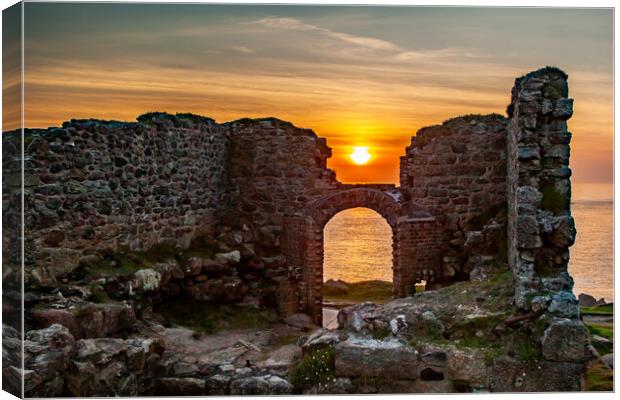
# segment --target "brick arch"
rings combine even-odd
[[[368,188],[357,188],[347,190],[335,192],[325,196],[312,203],[309,208],[309,216],[313,219],[314,223],[322,229],[325,225],[333,216],[342,211],[350,208],[363,207],[371,209],[380,214],[394,230],[397,225],[400,215],[401,205],[399,201],[399,192],[386,192],[378,189]]]
[[[343,188],[320,197],[308,205],[303,215],[298,215],[287,221],[298,228],[290,230],[295,231],[302,243],[301,252],[299,245],[287,254],[296,254],[289,258],[299,257],[299,264],[303,266],[302,278],[299,286],[300,302],[298,309],[310,314],[319,325],[322,321],[324,241],[324,227],[333,216],[342,211],[357,207],[364,207],[374,210],[384,218],[392,229],[392,277],[394,297],[404,297],[413,294],[415,282],[415,270],[420,264],[417,260],[418,256],[411,256],[413,250],[423,256],[425,252],[411,249],[419,245],[428,246],[429,231],[435,230],[435,220],[427,210],[411,202],[403,202],[401,193],[398,188],[380,189],[369,187],[358,187],[354,188]]]

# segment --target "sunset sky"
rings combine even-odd
[[[189,112],[209,116],[223,122],[243,117],[274,116],[314,130],[318,135],[327,137],[334,154],[329,164],[343,182],[398,182],[399,157],[418,129],[464,113],[504,113],[515,77],[546,65],[556,65],[569,73],[570,96],[575,99],[575,113],[568,127],[573,133],[571,164],[576,182],[611,182],[613,153],[613,41],[612,10],[384,7],[355,7],[61,4],[26,3],[25,20],[25,119],[27,127],[57,126],[67,119],[88,117],[134,121],[137,115],[150,111]],[[367,165],[356,165],[347,157],[354,147],[366,146],[373,157]],[[6,124],[4,130],[17,127],[17,120]]]

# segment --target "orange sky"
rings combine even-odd
[[[575,114],[569,125],[573,135],[571,164],[576,182],[611,182],[613,131],[612,19],[609,10],[588,10],[331,7],[69,4],[26,3],[25,121],[27,127],[55,126],[71,118],[94,118],[130,120],[147,111],[190,112],[214,117],[219,123],[243,117],[276,116],[327,137],[334,154],[329,164],[342,182],[398,182],[399,159],[417,129],[464,113],[504,113],[515,77],[544,65],[556,65],[568,72],[571,95],[575,100]],[[368,165],[358,167],[347,157],[354,146],[369,146],[373,157]],[[16,120],[5,119],[4,130],[19,126]],[[14,89],[9,78],[3,89]]]

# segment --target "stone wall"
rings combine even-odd
[[[225,124],[231,129],[231,149],[229,164],[232,203],[234,211],[247,217],[269,235],[273,234],[273,230],[279,231],[282,224],[282,216],[300,211],[314,198],[336,188],[338,184],[335,177],[335,173],[326,167],[327,160],[331,155],[331,150],[327,145],[325,139],[317,136],[312,130],[295,127],[293,124],[273,118],[264,119],[244,119]]]
[[[228,159],[228,130],[210,119],[189,115],[146,114],[140,117],[138,124],[89,120],[73,120],[58,128],[26,131],[25,162],[25,191],[26,267],[28,284],[55,287],[57,278],[75,268],[83,257],[93,253],[112,253],[124,249],[139,251],[147,250],[157,244],[186,249],[194,237],[211,233],[215,225],[216,213],[225,201],[226,185],[225,163]],[[20,132],[12,132],[4,136],[5,142]],[[4,164],[5,170],[12,168]]]
[[[559,363],[572,363],[579,367],[587,357],[587,331],[579,319],[579,306],[572,291],[573,281],[567,270],[569,259],[569,247],[574,243],[576,232],[570,209],[571,190],[569,160],[571,135],[567,128],[567,121],[573,114],[573,100],[568,97],[567,74],[555,68],[545,68],[516,79],[512,92],[512,101],[507,110],[511,118],[508,128],[508,226],[509,264],[513,272],[515,284],[515,304],[517,308],[537,316],[540,322],[538,330],[532,333],[541,343],[543,357],[549,361]]]
[[[501,252],[503,227],[502,214],[505,210],[506,198],[506,119],[500,115],[493,114],[485,116],[472,115],[451,119],[441,124],[420,129],[414,137],[401,160],[401,190],[405,199],[429,210],[443,230],[444,238],[434,244],[440,244],[443,257],[439,270],[433,269],[438,281],[450,282],[456,280],[469,279],[473,269],[475,274]]]

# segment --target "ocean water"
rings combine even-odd
[[[391,262],[392,242],[392,234],[389,225],[378,213],[366,208],[353,208],[339,213],[332,218],[325,227],[324,262],[324,279],[340,279],[350,282],[369,280],[392,280]],[[577,237],[575,245],[571,249],[571,260],[568,268],[575,281],[574,294],[587,293],[597,298],[603,297],[609,301],[613,299],[613,193],[611,185],[583,184],[574,184],[572,211],[577,229]]]

